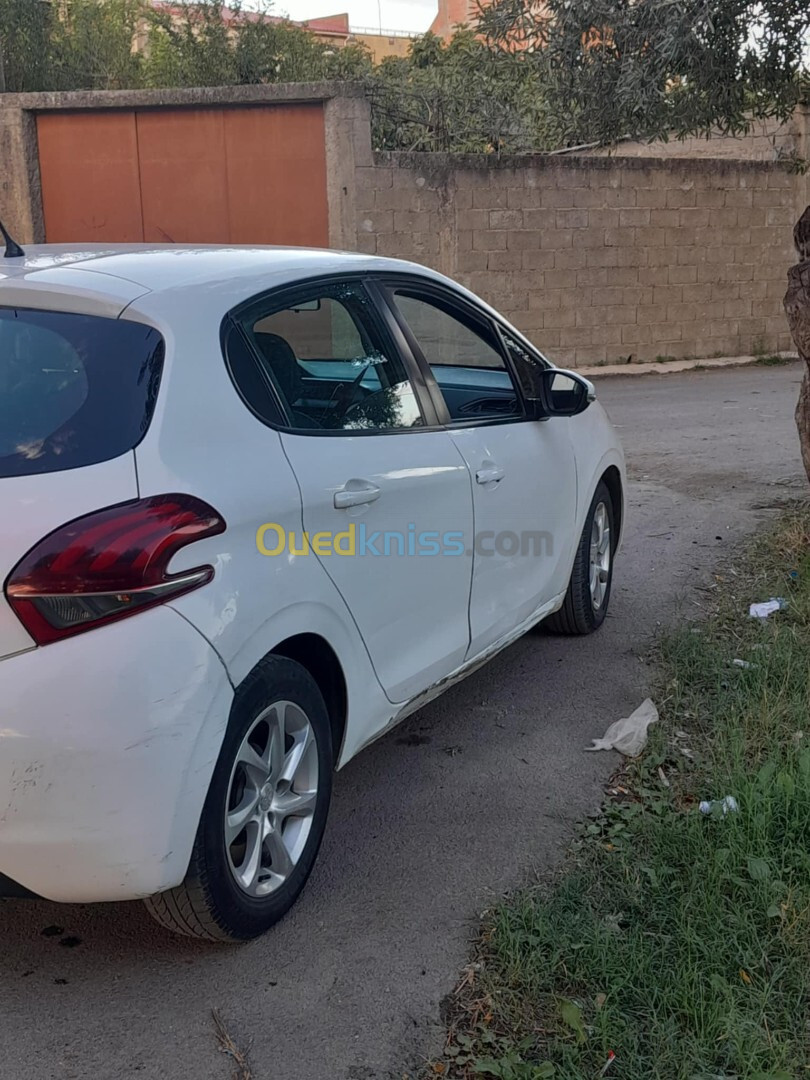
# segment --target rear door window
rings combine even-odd
[[[83,314],[0,307],[0,478],[74,469],[108,460],[133,449],[145,435],[152,417],[163,365],[163,339],[155,329],[138,323]]]

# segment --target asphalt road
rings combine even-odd
[[[248,1049],[255,1080],[397,1080],[440,1042],[439,1007],[463,966],[476,915],[498,895],[559,858],[575,820],[598,805],[604,781],[616,763],[613,755],[583,753],[590,740],[642,701],[652,681],[645,655],[657,627],[697,615],[711,568],[729,545],[767,519],[782,502],[805,492],[792,416],[800,375],[799,365],[604,380],[598,390],[625,442],[631,481],[629,523],[617,570],[610,618],[597,636],[576,641],[532,633],[357,758],[337,778],[333,812],[320,859],[302,900],[288,919],[262,940],[241,948],[211,947],[170,937],[152,924],[139,904],[87,908],[9,901],[0,903],[0,1075],[18,1080],[123,1080],[227,1080],[234,1066],[217,1048],[211,1011],[217,1009],[237,1044]]]

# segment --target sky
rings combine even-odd
[[[423,32],[428,29],[437,11],[437,0],[275,0],[272,7],[273,14],[286,14],[297,20],[342,13],[348,11],[352,27],[365,27],[377,29],[381,25],[384,30],[404,30]]]

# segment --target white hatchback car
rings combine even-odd
[[[586,379],[556,370],[524,337],[486,304],[439,274],[405,262],[335,252],[274,248],[42,246],[0,261],[0,859],[0,894],[82,903],[144,898],[153,916],[178,933],[236,941],[263,933],[291,907],[311,871],[325,828],[334,772],[374,739],[541,620],[566,633],[589,633],[605,619],[624,508],[625,465],[618,440]]]

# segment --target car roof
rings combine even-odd
[[[257,246],[121,244],[98,246],[72,244],[54,245],[27,245],[24,258],[0,259],[0,279],[24,279],[35,285],[47,279],[51,286],[57,285],[55,271],[65,272],[65,282],[73,288],[82,288],[80,275],[92,272],[97,288],[99,274],[128,282],[139,287],[140,291],[163,292],[243,278],[256,278],[264,273],[271,274],[275,284],[323,274],[368,270],[409,270],[436,277],[426,268],[398,260],[347,252],[289,247]]]

